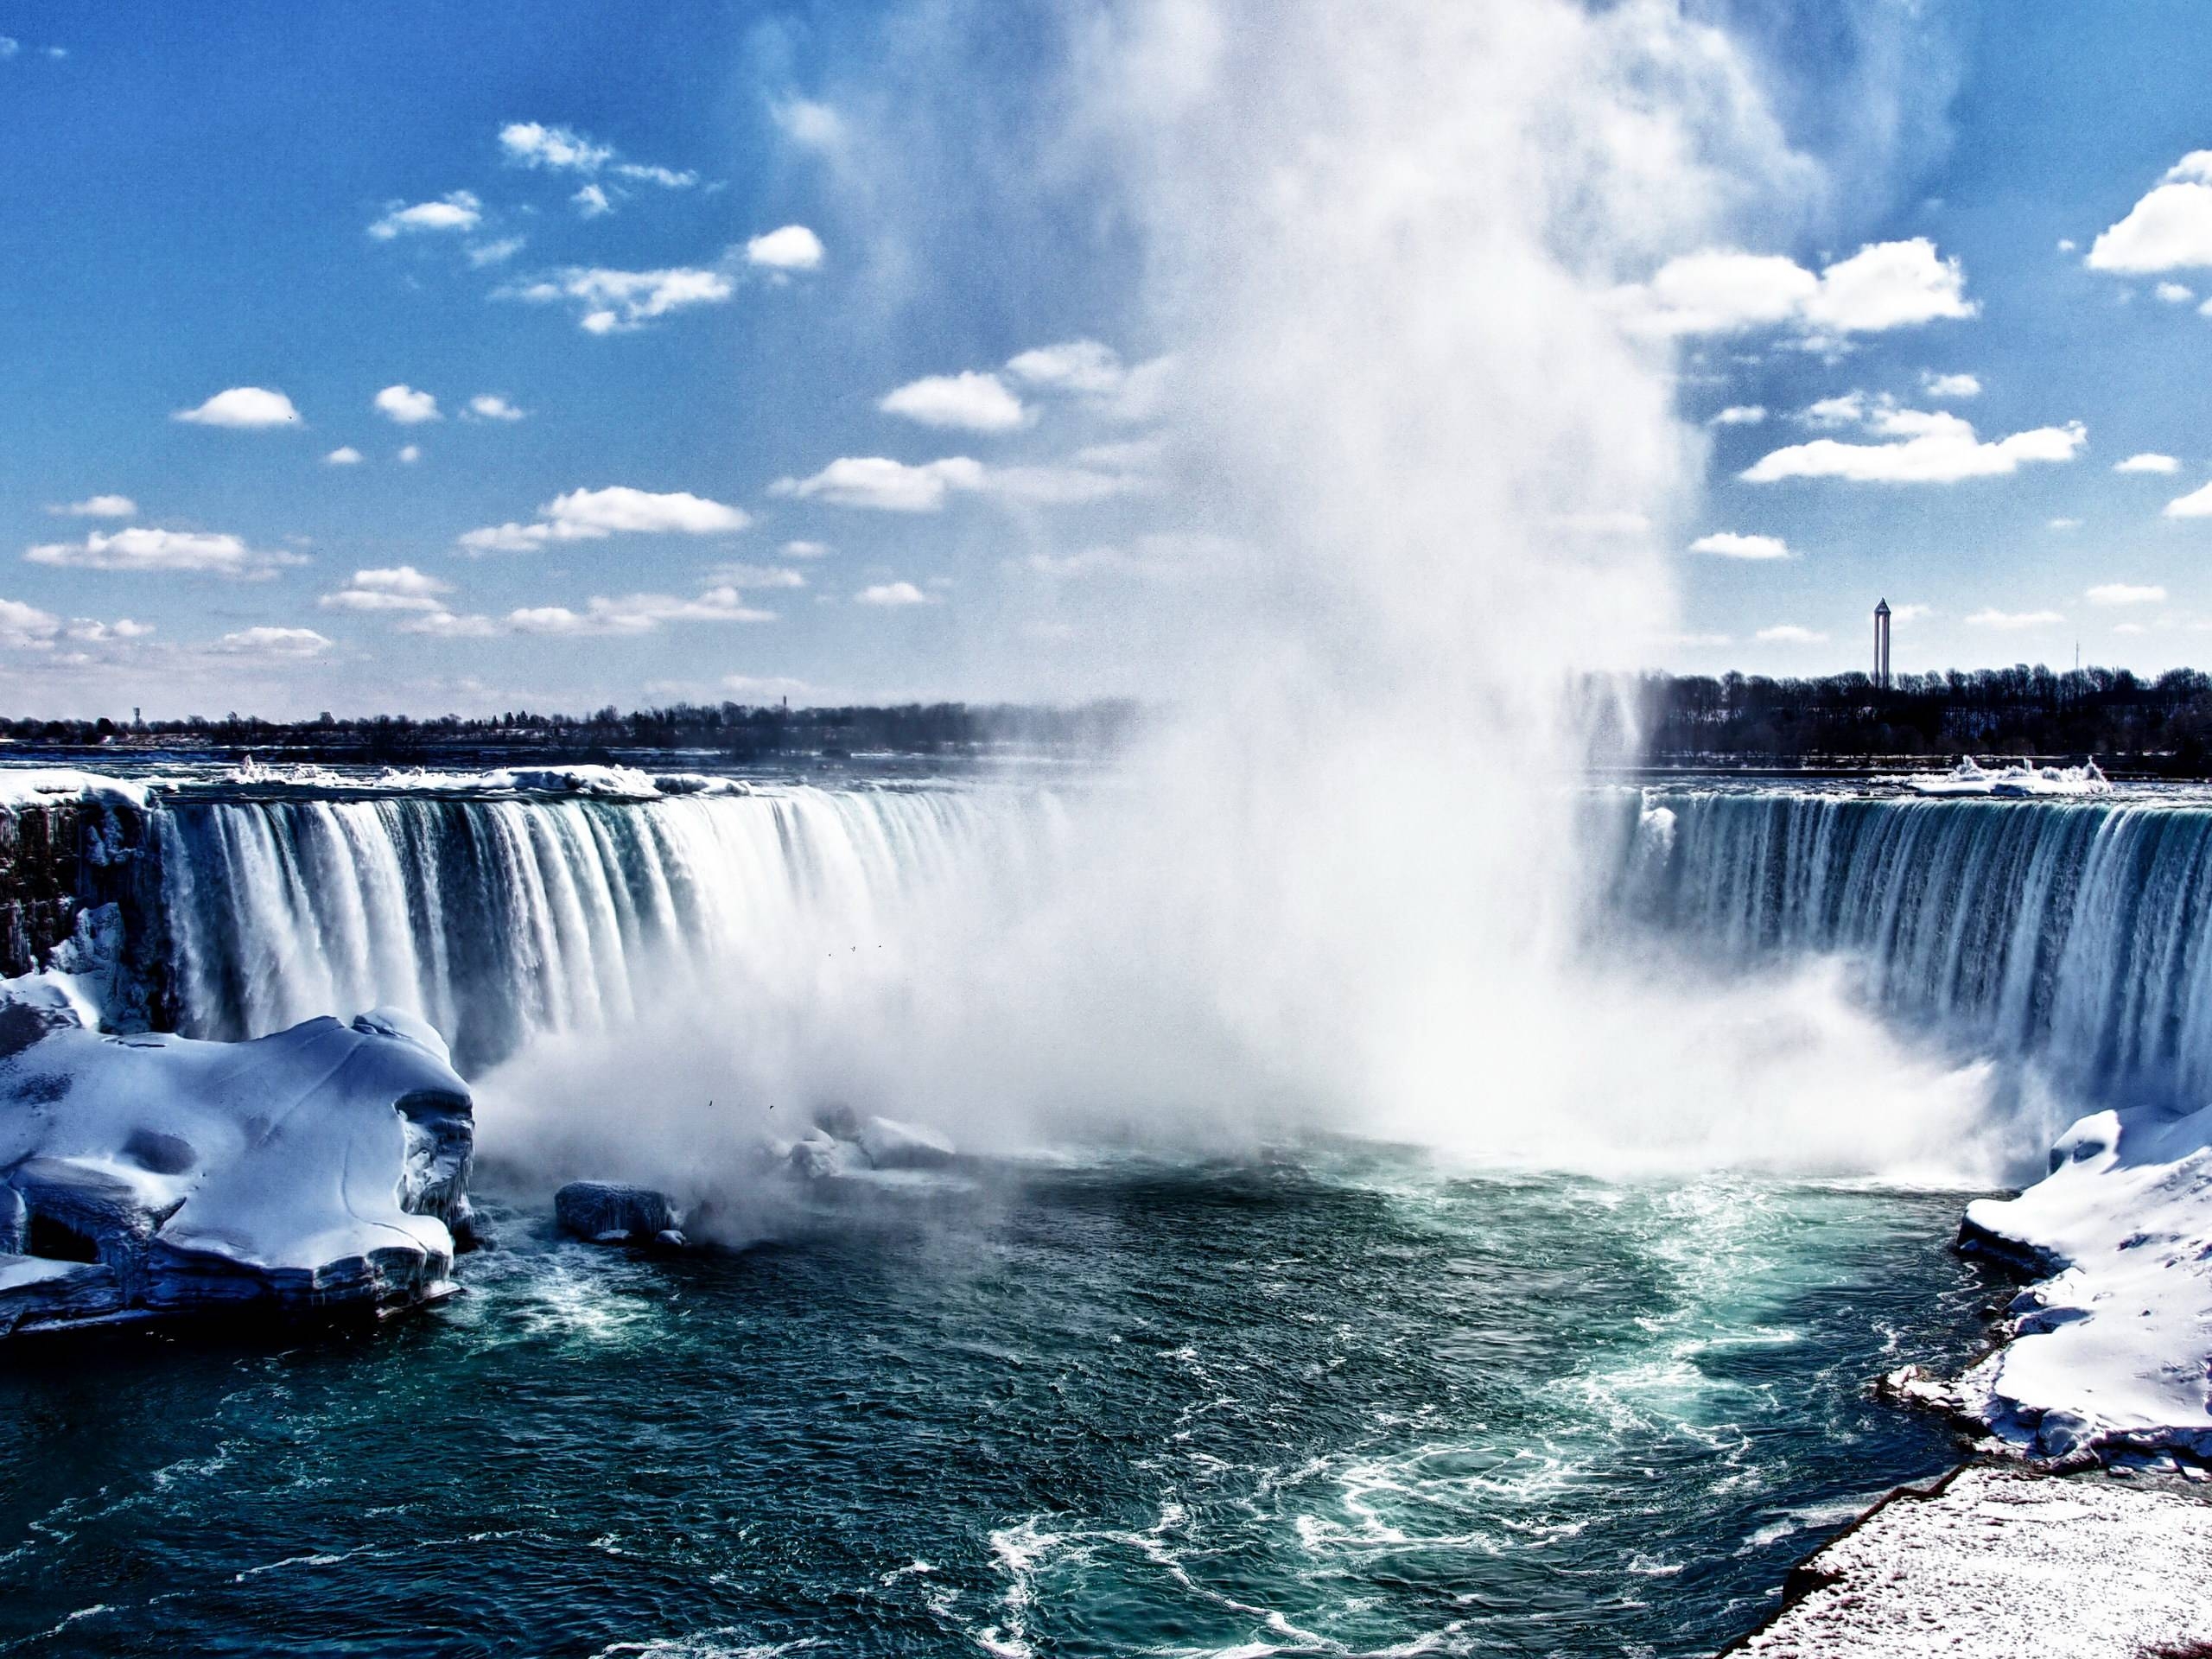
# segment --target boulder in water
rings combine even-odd
[[[575,1181],[561,1188],[555,1196],[556,1217],[563,1230],[594,1243],[658,1244],[666,1248],[681,1248],[685,1242],[678,1226],[680,1217],[666,1194],[650,1188],[598,1181]]]

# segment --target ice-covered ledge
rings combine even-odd
[[[1726,1651],[1776,1659],[1903,1659],[1923,1655],[1954,1659],[2018,1659],[2025,1655],[2067,1656],[2067,1659],[2133,1659],[2202,1652],[2211,1642],[2212,1509],[2190,1484],[2088,1474],[2061,1478],[2018,1467],[1971,1465],[1930,1489],[1903,1489],[1792,1573],[1793,1600],[1772,1623]]]
[[[85,1027],[66,997],[51,986],[18,984],[0,1005],[0,1335],[196,1313],[384,1312],[444,1294],[457,1243],[469,1232],[467,1180],[474,1146],[471,1099],[435,1031],[406,1013],[377,1009],[347,1025],[323,1017],[251,1042],[223,1045],[168,1035],[108,1036]]]

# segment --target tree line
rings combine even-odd
[[[582,715],[518,710],[480,717],[379,715],[344,719],[326,712],[311,721],[285,721],[236,715],[132,721],[0,718],[0,737],[16,744],[62,747],[181,748],[323,763],[407,764],[517,758],[575,762],[608,761],[627,752],[693,750],[738,761],[877,754],[979,756],[1020,748],[1106,752],[1126,741],[1136,727],[1141,706],[1130,700],[1107,700],[1066,707],[947,702],[791,709],[778,705],[677,703],[624,713],[611,705]]]
[[[2132,769],[2183,778],[2212,775],[2212,675],[2179,668],[2147,679],[2126,670],[2088,668],[2063,672],[2023,664],[2007,668],[1897,676],[1885,687],[1861,671],[1814,678],[1771,678],[1732,672],[1719,677],[1653,674],[1640,677],[1630,690],[1631,723],[1652,763],[1662,765],[1860,763],[1888,757],[2031,756],[2044,760],[2095,759]]]

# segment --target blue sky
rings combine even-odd
[[[1170,340],[1136,296],[1147,250],[1074,155],[1033,143],[1055,114],[1053,8],[1004,7],[1001,26],[947,35],[924,6],[528,6],[1,5],[0,130],[15,160],[0,218],[0,678],[10,707],[33,712],[475,710],[696,697],[1067,696],[1157,690],[1160,640],[1205,639],[1204,617],[1130,597],[1217,528],[1164,502],[1156,452]],[[1711,440],[1684,522],[1665,529],[1681,607],[1642,659],[1681,669],[1815,672],[1860,664],[1872,600],[1899,606],[1898,668],[2083,659],[2151,669],[2202,659],[2212,643],[2211,519],[2166,511],[2212,479],[2202,412],[2212,335],[2212,162],[2201,93],[2212,63],[2193,7],[1931,7],[1907,62],[1850,62],[1815,5],[1729,8],[1793,143],[1820,160],[1834,188],[1821,212],[1747,225],[1620,285],[1625,326],[1679,354],[1678,410]],[[2164,181],[2178,217],[2090,251]],[[1866,77],[1880,70],[1894,134],[1867,146]],[[2113,470],[2134,455],[2171,457],[2171,470]]]

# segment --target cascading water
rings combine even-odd
[[[1818,793],[1656,791],[1644,797],[1637,849],[1623,868],[1624,898],[1649,918],[1738,958],[1765,953],[1845,952],[1860,964],[1869,993],[1891,1009],[1944,1022],[2005,1052],[2037,1057],[2091,1096],[2204,1100],[2212,1091],[2212,806],[2179,803],[1938,801]]]
[[[229,1039],[261,1035],[316,1014],[391,1003],[423,1014],[446,1034],[463,1070],[480,1072],[539,1036],[624,1025],[656,998],[682,995],[709,974],[722,987],[791,978],[823,950],[877,941],[904,900],[958,868],[988,866],[1001,881],[1016,882],[1052,813],[1050,799],[1031,792],[1016,800],[965,791],[791,789],[638,803],[571,799],[251,800],[181,804],[157,817],[165,927],[175,948],[181,1028],[188,1034]]]

